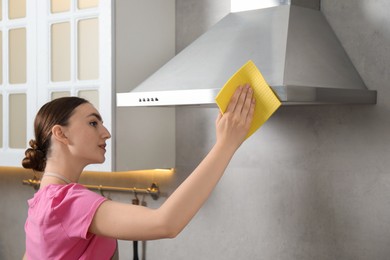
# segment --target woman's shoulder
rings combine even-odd
[[[73,202],[77,201],[80,202],[85,201],[86,203],[91,202],[97,200],[102,200],[106,199],[102,196],[88,189],[82,185],[77,183],[73,183],[65,185],[64,185],[56,190],[54,193],[54,197],[53,198],[55,201],[63,203],[68,202]]]
[[[58,197],[59,197],[71,195],[75,193],[81,193],[90,192],[89,190],[82,185],[77,183],[72,183],[64,185],[56,184],[51,184],[47,185],[44,187],[40,188],[36,195],[40,196],[53,197],[51,198]]]
[[[56,208],[60,206],[68,206],[75,203],[84,204],[93,203],[97,201],[102,201],[106,199],[106,198],[88,189],[84,186],[80,184],[76,183],[71,183],[66,185],[58,185],[54,184],[48,185],[39,190],[31,201],[32,204],[35,201],[43,201],[50,202],[51,208]]]

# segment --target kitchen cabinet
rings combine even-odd
[[[2,47],[2,69],[0,76],[0,165],[19,166],[29,140],[33,138],[33,121],[36,113],[43,104],[52,99],[64,96],[79,96],[90,100],[98,109],[102,115],[105,125],[112,134],[112,138],[107,144],[106,162],[101,165],[89,165],[86,170],[105,171],[128,170],[165,167],[173,163],[144,164],[146,161],[155,162],[151,156],[156,152],[163,150],[165,155],[173,155],[167,159],[159,153],[158,158],[164,162],[172,162],[174,154],[174,108],[143,112],[136,110],[116,110],[116,92],[128,92],[136,86],[175,55],[175,0],[129,0],[95,1],[69,0],[65,1],[37,0],[10,1],[0,2],[4,16],[0,17],[0,43]],[[140,155],[142,149],[148,155]]]
[[[111,130],[112,104],[111,68],[111,45],[106,39],[111,37],[111,1],[93,1],[73,0],[62,1],[40,0],[10,0],[0,2],[0,10],[3,10],[0,19],[0,68],[0,135],[0,165],[7,166],[20,166],[30,139],[34,138],[33,127],[35,115],[40,107],[45,103],[55,98],[65,96],[78,96],[87,98],[101,111],[103,118],[107,118],[107,126]],[[111,145],[108,149],[110,158],[99,168],[111,170]]]

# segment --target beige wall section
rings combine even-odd
[[[80,20],[78,23],[78,80],[90,80],[99,78],[99,18],[95,18],[91,19]]]
[[[26,17],[26,0],[9,0],[9,18],[11,19],[15,19],[22,18]]]
[[[26,54],[26,28],[16,28],[18,29],[13,29],[9,31],[9,83],[14,84],[21,84],[26,82],[26,67],[27,63]]]
[[[10,94],[9,97],[9,118],[13,120],[9,120],[9,148],[26,148],[26,134],[27,124],[26,126],[27,115],[26,117],[27,111],[26,94]]]
[[[71,54],[70,33],[70,22],[65,22],[63,23],[56,23],[51,26],[51,80],[55,82],[58,81],[70,81]]]

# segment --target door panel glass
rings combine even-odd
[[[9,97],[9,119],[10,117],[9,124],[9,148],[26,148],[26,132],[27,126],[26,122],[27,114],[26,94],[11,94]]]
[[[19,28],[17,29],[13,29],[9,31],[9,82],[12,84],[21,84],[26,82],[26,28]]]
[[[55,13],[66,12],[70,10],[70,0],[51,0],[51,13]]]
[[[92,104],[96,107],[95,108],[99,109],[99,92],[96,90],[82,90],[84,91],[79,91],[78,96],[87,100]]]
[[[98,0],[78,0],[78,7],[79,9],[83,9],[97,7],[99,2]]]
[[[99,75],[99,34],[98,21],[97,18],[81,20],[78,23],[78,80],[85,80],[98,79]]]
[[[69,21],[64,23],[56,23],[51,26],[51,80],[55,82],[58,81],[69,81],[70,79],[71,54],[70,33],[70,25]]]
[[[9,0],[9,19],[13,19],[22,18],[26,17],[26,0]]]
[[[3,43],[2,31],[0,31],[0,84],[3,84],[3,51],[2,53],[3,48],[2,48],[3,46],[2,41]]]
[[[52,100],[62,97],[66,97],[70,96],[70,92],[68,91],[61,91],[57,92],[52,92],[51,95],[51,100]]]

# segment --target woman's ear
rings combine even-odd
[[[54,125],[52,129],[52,135],[55,139],[64,144],[68,144],[68,139],[65,134],[63,130],[62,126],[58,125]]]

